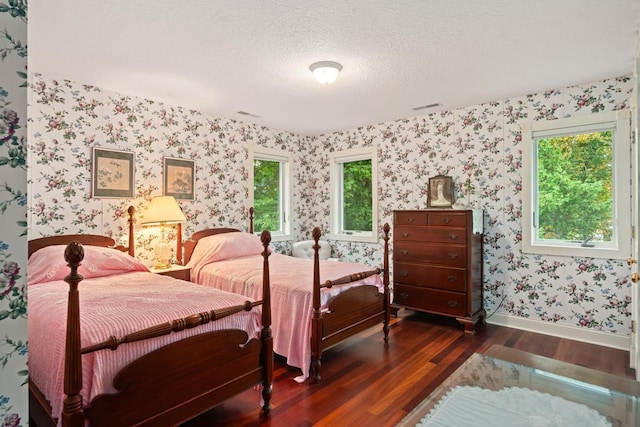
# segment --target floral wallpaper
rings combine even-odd
[[[592,329],[622,335],[629,335],[631,322],[631,287],[629,266],[620,261],[585,258],[557,257],[523,254],[521,250],[522,180],[522,155],[520,127],[522,123],[629,108],[634,83],[630,77],[625,76],[598,82],[472,106],[434,114],[373,125],[320,137],[314,146],[319,147],[321,179],[324,185],[311,204],[322,206],[322,210],[314,214],[313,222],[328,227],[329,206],[321,200],[327,200],[329,175],[328,152],[356,147],[378,146],[380,227],[386,222],[392,223],[393,210],[426,208],[428,178],[439,174],[453,176],[457,197],[484,211],[484,303],[489,317],[494,313]],[[346,260],[355,260],[381,253],[378,245],[334,242],[334,255]]]
[[[127,207],[132,204],[136,209],[136,255],[151,266],[153,255],[153,248],[161,232],[159,227],[147,228],[141,225],[147,207],[152,197],[163,194],[162,181],[163,157],[194,160],[196,166],[195,201],[179,200],[188,222],[183,225],[184,237],[204,228],[228,226],[248,230],[247,144],[256,144],[274,149],[291,150],[298,138],[291,133],[275,131],[226,119],[221,119],[183,108],[167,106],[153,101],[131,97],[66,80],[51,80],[35,73],[30,86],[29,119],[30,130],[30,175],[29,238],[64,233],[89,233],[109,235],[122,243],[127,243]],[[92,198],[92,147],[129,151],[134,154],[135,174],[133,199]],[[175,242],[175,230],[167,227],[169,238]]]
[[[27,350],[26,273],[27,253],[26,226],[27,203],[26,138],[27,96],[26,82],[27,52],[27,3],[21,0],[0,0],[0,66],[3,70],[0,74],[0,210],[3,226],[0,232],[0,338],[0,422],[2,426],[15,427],[28,425]]]
[[[453,176],[458,198],[468,200],[484,211],[484,279],[486,312],[592,329],[625,336],[630,334],[631,285],[628,280],[629,268],[621,261],[522,254],[521,247],[521,123],[628,108],[634,82],[627,76],[379,124],[311,138],[217,117],[196,111],[111,92],[93,86],[34,74],[29,89],[29,238],[62,233],[94,233],[110,235],[126,244],[126,209],[131,203],[137,208],[136,249],[139,257],[151,264],[152,250],[160,232],[157,228],[146,229],[140,225],[151,197],[162,194],[162,156],[196,160],[196,200],[180,202],[188,220],[184,227],[184,236],[206,227],[229,226],[246,229],[248,222],[246,148],[248,143],[294,152],[294,240],[308,239],[314,225],[329,230],[329,152],[357,147],[376,146],[379,154],[379,190],[380,230],[385,222],[392,222],[392,210],[426,208],[428,178],[440,174]],[[91,197],[91,150],[93,146],[131,151],[135,157],[135,197],[131,199],[99,199]],[[382,263],[382,244],[333,242],[333,256],[377,265]],[[274,242],[274,249],[289,254],[291,242]]]

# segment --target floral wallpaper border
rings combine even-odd
[[[10,427],[28,425],[26,274],[27,254],[26,225],[27,204],[26,183],[27,179],[26,162],[27,72],[27,2],[22,0],[0,0],[0,65],[3,71],[0,75],[0,212],[2,216],[3,226],[0,232],[0,267],[0,342],[0,425]]]

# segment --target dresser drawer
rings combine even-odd
[[[466,316],[466,295],[462,293],[458,293],[424,288],[400,284],[394,284],[394,304],[425,311],[429,311],[456,316]]]
[[[430,211],[427,214],[427,225],[434,226],[440,226],[461,227],[466,228],[467,220],[467,211],[459,211],[447,210],[445,211],[436,211],[438,212]]]
[[[466,292],[466,276],[467,270],[464,268],[457,268],[441,267],[421,264],[405,263],[395,263],[393,271],[394,277],[394,282],[400,282],[416,286],[434,288],[444,290],[460,292]]]
[[[395,244],[393,257],[395,262],[406,261],[414,261],[452,266],[465,267],[467,262],[466,257],[466,246],[442,244],[424,244],[416,242],[397,242]]]
[[[457,227],[419,227],[399,226],[395,228],[394,239],[397,241],[411,241],[434,242],[453,243],[465,245],[466,243],[466,229]]]
[[[423,211],[394,211],[394,226],[402,225],[419,226],[427,226],[427,213]]]

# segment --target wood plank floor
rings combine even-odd
[[[389,344],[384,346],[381,328],[371,329],[338,345],[323,354],[322,382],[316,385],[298,384],[292,379],[301,373],[287,366],[282,359],[276,357],[271,418],[262,418],[259,408],[259,392],[249,390],[227,401],[210,411],[186,423],[183,427],[220,426],[364,426],[368,427],[393,426],[401,420],[474,352],[481,352],[497,344],[635,380],[635,371],[629,368],[629,352],[493,325],[480,326],[474,336],[464,334],[461,326],[454,320],[401,309],[397,317],[392,320]]]

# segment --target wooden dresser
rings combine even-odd
[[[475,324],[479,321],[484,322],[486,315],[483,305],[482,262],[482,210],[452,210],[418,210],[394,211],[393,230],[393,293],[394,305],[445,316],[455,317],[465,328],[465,332],[475,333]]]

